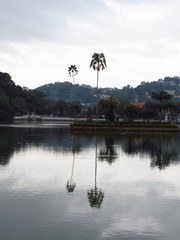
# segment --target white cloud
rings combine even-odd
[[[155,1],[139,0],[118,1],[114,0],[84,1],[80,0],[66,1],[52,1],[48,0],[44,1],[40,0],[36,1],[23,0],[0,0],[1,7],[0,12],[0,25],[1,29],[0,38],[0,49],[1,53],[0,60],[1,71],[9,73],[16,84],[33,88],[50,82],[61,81],[70,81],[67,71],[68,66],[72,64],[78,65],[79,73],[77,77],[77,82],[95,86],[96,83],[95,74],[89,67],[91,57],[94,52],[102,52],[105,54],[108,68],[101,73],[100,78],[100,87],[122,87],[128,84],[136,86],[142,81],[150,81],[169,76],[179,75],[180,49],[180,34],[179,30],[180,26],[180,17],[178,11],[180,4],[177,0],[159,0]]]

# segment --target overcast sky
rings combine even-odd
[[[144,81],[152,81],[169,76],[180,76],[180,0],[64,0],[0,0],[0,71],[9,73],[16,84],[30,88],[34,88],[48,83],[72,81],[68,73],[68,67],[72,64],[77,66],[79,73],[75,79],[77,84],[87,84],[92,86],[96,86],[96,72],[88,67],[93,53],[104,53],[107,61],[107,69],[100,72],[99,87],[114,87],[121,88],[129,84],[134,87]]]

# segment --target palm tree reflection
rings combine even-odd
[[[89,203],[91,207],[100,208],[104,198],[104,192],[100,189],[97,187],[97,139],[96,137],[96,142],[95,159],[95,186],[89,190],[87,191],[87,195],[89,202]]]
[[[73,160],[71,174],[70,180],[69,178],[66,185],[67,192],[69,193],[73,193],[74,190],[76,186],[75,180],[74,182],[73,177],[74,170],[75,160],[75,153],[79,153],[80,151],[80,149],[79,136],[74,135],[73,138],[73,146],[72,148]]]
[[[66,186],[66,190],[67,188],[68,193],[72,193],[74,190],[76,186],[76,184],[73,179],[74,164],[75,160],[75,152],[73,152],[73,161],[71,173],[71,177],[72,178],[68,179]]]

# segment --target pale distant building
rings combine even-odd
[[[166,92],[170,95],[173,96],[175,96],[175,90],[163,90]]]
[[[171,80],[170,83],[171,86],[175,86],[175,81],[173,80]]]

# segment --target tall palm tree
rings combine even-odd
[[[99,72],[100,70],[104,70],[105,68],[106,66],[107,68],[106,61],[105,57],[103,53],[95,53],[92,55],[92,59],[90,65],[90,69],[91,67],[95,70],[97,70],[97,92],[96,107],[96,120],[98,117],[98,98],[99,100],[98,93],[98,86],[99,76]]]
[[[75,82],[75,75],[79,74],[78,73],[78,70],[76,66],[77,65],[70,65],[69,69],[68,67],[68,72],[71,77],[73,78],[74,92],[74,104],[76,101],[76,97]],[[76,112],[75,114],[75,121],[76,119]]]

